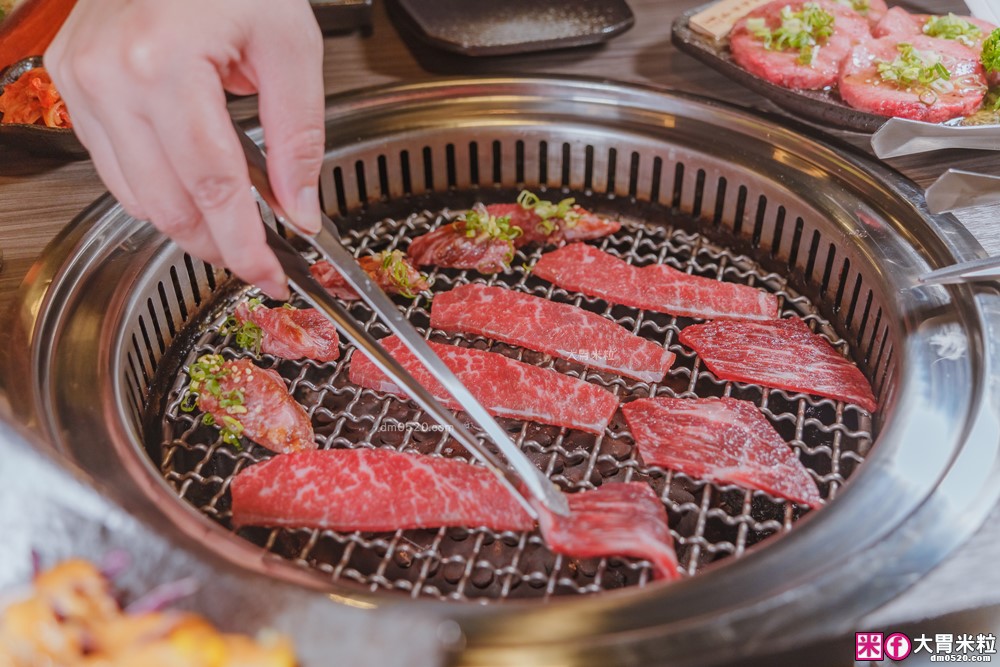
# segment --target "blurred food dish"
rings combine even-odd
[[[931,122],[959,122],[970,116],[977,124],[995,122],[999,105],[995,86],[1000,86],[1000,31],[992,24],[967,16],[917,14],[873,0],[774,1],[762,5],[746,0],[726,0],[698,7],[680,16],[673,25],[672,40],[679,48],[792,113],[810,121],[863,132],[874,132],[891,116]]]
[[[37,77],[32,73],[43,69],[41,57],[30,57],[15,63],[0,73],[0,144],[19,148],[36,154],[73,159],[84,159],[88,157],[88,153],[71,128],[71,120],[65,111],[65,107],[47,76]],[[8,97],[12,92],[16,98]]]
[[[463,0],[394,0],[401,12],[395,12],[405,29],[432,46],[469,56],[495,56],[580,46],[603,42],[628,30],[634,24],[634,15],[624,0],[510,0],[504,3],[474,3]]]
[[[72,125],[66,106],[46,69],[42,66],[27,69],[11,82],[6,84],[0,94],[0,124],[21,124],[70,129]]]
[[[9,603],[0,613],[0,664],[12,667],[26,667],[47,664],[69,667],[100,664],[108,667],[134,665],[149,667],[180,665],[192,667],[294,667],[294,653],[288,640],[276,634],[264,634],[257,640],[242,635],[220,633],[207,620],[193,613],[161,610],[159,601],[170,599],[171,595],[156,591],[124,608],[115,597],[109,577],[96,566],[86,560],[67,560],[35,576],[29,593]]]

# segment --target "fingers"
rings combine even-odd
[[[259,109],[267,149],[270,179],[277,198],[294,223],[303,231],[314,233],[320,229],[320,211],[318,183],[324,148],[324,98],[322,64],[322,36],[311,11],[305,2],[285,3],[283,21],[288,23],[280,30],[270,30],[267,36],[257,34],[251,39],[247,54],[259,88]]]
[[[87,101],[89,97],[72,74],[71,65],[65,57],[66,38],[62,32],[50,45],[44,56],[45,66],[65,102],[74,126],[74,132],[89,153],[101,178],[129,214],[140,219],[145,219],[146,215],[124,177],[108,135],[101,123],[89,112]],[[77,5],[66,22],[66,26],[71,27],[73,23],[79,21],[79,12],[85,11]]]
[[[183,82],[167,82],[155,91],[150,113],[151,124],[159,137],[168,138],[162,144],[165,162],[171,166],[194,209],[203,220],[226,266],[242,279],[255,284],[275,298],[288,298],[288,291],[285,276],[276,259],[265,243],[264,232],[256,202],[252,195],[246,163],[225,105],[225,101],[218,73],[206,62],[191,69]],[[175,103],[183,98],[184,104]]]
[[[224,264],[223,254],[200,212],[189,196],[182,181],[170,164],[160,139],[149,125],[130,115],[110,116],[110,122],[120,131],[112,141],[115,155],[120,162],[126,182],[145,211],[145,218],[189,253],[212,264]]]
[[[90,91],[80,88],[76,78],[62,71],[65,82],[61,87],[74,123],[75,132],[88,150],[102,180],[128,213],[137,219],[148,220],[190,254],[212,264],[221,264],[222,257],[214,240],[204,225],[200,214],[190,201],[174,171],[168,165],[159,140],[148,125],[124,106],[106,108],[97,103]],[[53,67],[53,79],[57,77],[63,67]],[[116,129],[114,134],[109,134],[105,127]],[[102,115],[98,119],[91,110]],[[56,57],[53,62],[63,62]]]
[[[118,200],[129,215],[140,220],[149,219],[146,210],[140,203],[141,199],[137,197],[124,175],[110,138],[102,125],[88,113],[81,108],[70,108],[67,102],[67,107],[73,119],[74,131],[82,143],[88,150],[100,177],[114,197]]]
[[[257,85],[242,66],[242,64],[222,64],[219,68],[219,73],[225,90],[230,93],[243,96],[255,94],[258,92]]]
[[[268,147],[270,176],[276,197],[303,231],[319,229],[318,178],[323,156],[322,38],[306,0],[276,4],[267,1],[223,0],[206,4],[193,0],[80,0],[45,57],[54,64],[53,78],[63,94],[78,133],[106,184],[132,215],[147,218],[189,252],[212,263],[224,263],[236,275],[280,299],[288,296],[286,280],[274,254],[267,247],[255,200],[251,193],[246,163],[227,112],[224,89],[239,93],[260,92],[260,114]],[[191,23],[193,12],[203,19]]]

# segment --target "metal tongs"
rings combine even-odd
[[[871,136],[871,145],[874,153],[881,159],[886,159],[939,150],[959,148],[981,150],[1000,150],[1000,130],[994,125],[972,126],[960,126],[925,122],[899,118],[890,118]]]
[[[995,125],[975,126],[929,123],[899,118],[891,118],[871,137],[871,146],[876,155],[883,159],[944,149],[961,148],[984,150],[1000,150],[1000,132]],[[928,188],[926,198],[928,209],[935,214],[966,207],[1000,202],[1000,178],[985,175],[950,169]],[[1000,278],[1000,256],[962,263],[925,273],[918,277],[918,283],[924,285],[948,284]],[[994,0],[964,0],[971,14],[980,19],[995,23],[1000,19],[1000,13]]]
[[[883,159],[943,149],[962,148],[985,150],[1000,150],[1000,130],[995,126],[957,126],[922,122],[892,117],[871,137],[871,145],[876,155]],[[938,214],[967,207],[1000,203],[1000,177],[950,168],[928,187],[926,194],[927,207],[931,213]],[[962,263],[928,272],[918,277],[918,285],[950,284],[1000,278],[1000,256]]]
[[[1000,177],[953,169],[949,169],[927,189],[926,198],[928,209],[935,214],[973,206],[1000,203]],[[926,273],[918,278],[919,283],[924,285],[960,283],[1000,278],[1000,257],[993,257],[956,264]]]
[[[539,518],[533,499],[555,514],[568,515],[569,509],[566,497],[524,454],[510,439],[502,428],[428,345],[379,286],[361,269],[353,255],[344,247],[334,223],[324,213],[320,232],[311,236],[297,229],[278,202],[270,185],[265,154],[237,124],[236,130],[246,156],[251,183],[277,221],[303,239],[337,270],[465,411],[486,433],[510,465],[509,467],[479,440],[447,409],[406,371],[311,275],[308,262],[273,228],[264,222],[268,245],[275,253],[292,287],[308,303],[327,316],[359,350],[364,352],[370,359],[472,454],[489,468],[521,503],[531,517]]]

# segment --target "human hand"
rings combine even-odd
[[[303,231],[314,232],[320,228],[318,181],[324,146],[322,52],[321,35],[307,0],[80,0],[44,56],[45,64],[67,105],[78,138],[87,147],[105,184],[131,216],[149,221],[188,252],[212,264],[221,264],[276,298],[288,298],[285,276],[273,253],[267,248],[245,161],[226,107],[225,90],[237,94],[259,93],[259,111],[268,149],[269,177],[280,204]]]

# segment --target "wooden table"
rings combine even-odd
[[[703,0],[629,0],[637,18],[634,29],[604,45],[557,52],[483,60],[465,59],[403,41],[385,12],[384,0],[376,0],[373,37],[356,34],[327,37],[325,63],[327,93],[334,93],[364,86],[450,74],[573,73],[631,81],[717,97],[728,101],[774,111],[774,106],[678,51],[669,43],[672,18]],[[7,263],[0,277],[0,312],[4,312],[13,300],[15,290],[42,249],[64,225],[105,190],[90,162],[65,163],[0,148],[0,241]],[[892,165],[924,187],[951,166],[1000,175],[1000,158],[992,152],[948,151],[892,161]],[[962,582],[963,572],[973,572],[984,562],[995,562],[1000,556],[1000,540],[984,531],[956,557],[958,567],[944,568],[930,578],[950,587]],[[993,223],[1000,215],[1000,206],[967,210],[959,216],[991,254],[1000,254],[1000,226]],[[233,102],[233,114],[241,119],[255,114],[253,98]],[[838,136],[860,147],[868,146],[866,135],[838,132]],[[934,2],[936,11],[961,10],[959,2]],[[976,586],[976,578],[967,581]]]

